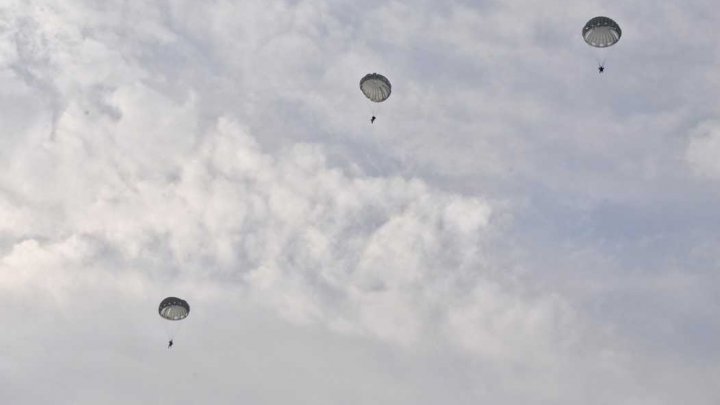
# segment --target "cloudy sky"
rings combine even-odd
[[[232,1],[2,0],[0,12],[0,403],[7,404],[508,404],[718,404],[720,400],[720,46],[716,38],[720,9],[714,0],[495,1],[257,0]],[[579,32],[586,21],[598,14],[612,17],[624,28],[621,42],[603,53],[584,44]],[[175,347],[167,351],[168,326],[157,315],[157,303],[167,295],[183,296],[193,308],[190,317],[175,327]],[[358,80],[369,72],[383,73],[394,83],[392,97],[374,106],[359,91]],[[595,67],[603,58],[608,69],[601,77]]]

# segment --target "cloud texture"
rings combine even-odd
[[[712,404],[718,401],[718,267],[718,111],[717,44],[708,38],[717,11],[711,2],[693,1],[683,6],[611,3],[582,5],[478,3],[306,1],[190,2],[11,2],[0,11],[0,303],[0,354],[0,403],[155,403],[474,404],[479,402],[565,404]],[[608,72],[599,79],[594,70],[595,57],[578,36],[587,18],[605,13],[617,18],[625,31],[621,43],[608,56]],[[164,350],[165,327],[155,312],[158,301],[169,294],[189,299],[193,313],[179,328],[176,348]],[[359,77],[376,70],[393,80],[393,96],[373,110],[356,87]]]

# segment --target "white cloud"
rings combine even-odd
[[[83,1],[12,2],[0,12],[0,282],[1,347],[11,347],[7,363],[0,364],[0,402],[128,403],[348,403],[678,403],[681,398],[699,404],[717,402],[710,342],[720,331],[707,321],[718,313],[711,241],[715,239],[717,195],[688,181],[679,156],[686,145],[674,135],[714,112],[718,95],[711,35],[713,4],[695,0],[679,8],[633,4],[601,5],[623,24],[625,34],[602,78],[595,73],[593,56],[578,36],[583,21],[601,11],[597,5],[523,2],[511,4],[361,3],[347,1],[217,2],[210,6],[189,2],[139,3]],[[175,294],[189,298],[194,308],[176,352],[157,351],[157,300]],[[700,177],[718,178],[716,123],[708,121],[693,131],[685,160]],[[360,77],[371,70],[387,74],[394,83],[393,96],[380,107],[376,124],[367,124],[370,110],[356,87]],[[656,41],[667,29],[666,22],[681,35]]]
[[[111,98],[121,121],[108,127],[108,119],[82,119],[71,105],[58,120],[56,138],[35,154],[37,140],[29,137],[20,158],[9,163],[0,180],[19,203],[3,198],[3,216],[16,219],[4,229],[14,245],[2,260],[2,287],[24,300],[41,291],[54,299],[41,305],[61,311],[73,311],[89,289],[130,300],[159,287],[152,278],[166,279],[173,272],[187,284],[182,290],[193,297],[193,284],[224,280],[220,300],[234,288],[248,296],[250,302],[266,307],[295,323],[321,325],[346,334],[372,337],[414,350],[442,336],[432,331],[439,327],[448,336],[441,338],[488,359],[518,361],[518,351],[524,346],[552,350],[554,336],[567,330],[558,330],[555,319],[565,315],[541,296],[528,305],[520,294],[486,278],[499,276],[497,272],[486,273],[484,235],[492,225],[491,205],[481,199],[450,194],[430,188],[420,180],[359,176],[328,166],[322,148],[306,144],[291,145],[277,156],[267,155],[238,124],[223,118],[209,134],[192,138],[192,124],[175,128],[177,139],[198,139],[197,143],[170,142],[156,150],[137,136],[133,142],[117,138],[127,133],[113,128],[132,128],[144,134],[161,133],[150,142],[162,142],[163,123],[184,120],[187,103],[172,104],[160,98],[152,103],[164,120],[149,120],[122,96],[139,90],[135,85]],[[146,101],[158,95],[143,89]],[[503,337],[506,333],[519,337],[510,341]]]
[[[153,93],[133,86],[117,90],[112,106],[120,114],[119,122],[86,120],[69,107],[56,125],[58,137],[38,154],[27,153],[4,173],[1,180],[20,200],[37,204],[31,221],[21,206],[6,200],[5,216],[18,219],[8,233],[20,226],[24,234],[65,238],[69,235],[86,235],[101,240],[130,260],[152,254],[153,248],[167,249],[174,263],[186,263],[185,273],[209,265],[205,272],[224,274],[246,283],[259,299],[298,320],[342,320],[381,336],[396,336],[400,341],[415,340],[423,315],[414,313],[414,301],[423,300],[425,285],[458,277],[457,269],[465,272],[477,265],[479,243],[492,211],[482,200],[445,194],[431,189],[418,180],[388,179],[349,175],[339,169],[328,167],[321,149],[311,145],[296,145],[273,157],[263,153],[253,139],[234,123],[222,119],[217,128],[193,145],[193,123],[185,121],[187,102],[175,107]],[[157,111],[137,110],[138,102],[133,102],[133,92],[149,102]],[[396,311],[409,323],[406,328],[382,319]],[[326,300],[339,299],[337,308]],[[327,288],[329,297],[317,293]]]

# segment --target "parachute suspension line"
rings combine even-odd
[[[606,48],[587,47],[586,55],[588,55],[587,58],[596,61],[596,67],[606,66],[605,65],[609,55],[610,47]]]
[[[370,116],[367,120],[372,121],[372,117],[376,117],[377,116],[376,112],[375,103],[371,103],[367,105],[367,108]]]
[[[169,322],[165,322],[165,327],[168,339],[173,339],[178,336],[183,327],[184,323],[185,322],[177,321],[173,321]]]
[[[177,327],[173,321],[173,323],[167,322],[163,322],[164,326],[165,336],[167,340],[173,339],[175,337],[176,333],[176,329]]]
[[[185,322],[181,321],[168,321],[164,320],[163,325],[164,323],[164,328],[166,340],[174,340],[178,336],[179,336]]]

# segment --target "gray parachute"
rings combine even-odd
[[[165,319],[173,321],[176,321],[184,319],[189,315],[190,310],[190,306],[186,301],[176,297],[167,297],[161,301],[158,311],[160,316]]]
[[[372,101],[377,103],[385,101],[391,95],[391,82],[384,76],[376,73],[372,73],[364,76],[360,81],[360,89],[366,97]]]
[[[582,29],[582,34],[583,38],[588,45],[599,48],[605,48],[613,45],[618,42],[622,34],[622,31],[619,25],[613,20],[607,17],[601,16],[590,19]]]

